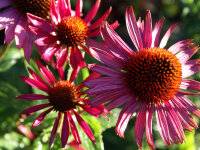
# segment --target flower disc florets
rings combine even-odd
[[[18,10],[22,12],[22,14],[26,15],[26,13],[30,13],[40,17],[45,18],[47,17],[50,9],[50,0],[14,0],[15,4],[18,9]]]
[[[64,17],[61,21],[57,26],[57,35],[60,42],[65,45],[69,46],[73,46],[77,44],[77,43],[81,43],[85,42],[85,38],[87,35],[88,28],[87,27],[86,23],[79,17]]]
[[[75,85],[68,81],[60,81],[53,85],[53,86],[48,93],[49,95],[49,100],[51,104],[54,108],[55,110],[60,112],[64,112],[68,110],[70,110],[76,107],[77,103],[77,100],[79,93],[77,90],[77,87]]]
[[[151,48],[140,50],[142,51],[137,52],[131,57],[127,66],[127,71],[125,79],[132,92],[137,96],[140,100],[145,101],[150,104],[155,104],[170,100],[175,94],[179,88],[182,78],[182,74],[181,65],[178,59],[170,52],[164,49],[155,47],[156,48]]]

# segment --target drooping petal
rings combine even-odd
[[[120,113],[117,121],[115,131],[120,137],[124,137],[124,132],[132,115],[133,115],[139,106],[140,102],[133,99],[132,99],[128,101],[123,108]]]
[[[146,108],[147,104],[145,103],[143,103],[140,109],[136,118],[135,129],[135,137],[137,145],[141,148],[142,148],[142,144],[143,134],[145,129],[146,119],[146,110],[147,106]]]
[[[180,89],[193,90],[200,91],[200,82],[194,80],[186,79],[182,79],[182,81],[180,85]]]
[[[146,136],[148,144],[151,149],[155,149],[155,146],[153,141],[152,130],[152,121],[153,117],[154,107],[155,106],[151,105],[147,107],[146,112],[146,127],[145,132],[146,130]]]
[[[57,130],[60,119],[61,115],[61,112],[59,112],[57,117],[54,123],[52,131],[50,137],[49,146],[50,148],[54,140]]]
[[[74,138],[78,144],[81,144],[81,142],[78,131],[73,120],[70,112],[68,110],[67,115],[68,113],[68,119],[71,129],[72,134],[74,137]]]
[[[26,21],[28,19],[23,16],[22,15],[19,19],[19,21],[17,25],[16,24],[15,33],[15,41],[18,48],[21,49],[22,43],[23,45],[25,38],[26,40],[26,33],[27,31],[24,25],[24,24]]]
[[[52,46],[48,47],[42,55],[42,58],[47,61],[51,61],[50,60],[58,50],[59,49],[55,46]]]
[[[1,1],[0,8],[8,7],[8,6],[13,4],[13,2],[8,0],[4,0],[6,1]]]
[[[51,0],[50,11],[50,16],[53,23],[53,24],[57,25],[59,21],[59,16],[60,18],[58,11],[57,13],[58,10],[56,5],[55,0]]]
[[[79,72],[81,68],[79,66],[75,68],[73,68],[73,70],[71,74],[70,80],[68,81],[73,82]]]
[[[155,105],[156,117],[158,128],[158,129],[162,138],[165,143],[169,146],[171,145],[170,140],[169,132],[167,122],[165,113],[163,107],[159,104],[157,104]]]
[[[70,63],[72,66],[72,68],[78,68],[76,67],[85,68],[86,66],[86,65],[83,57],[79,49],[77,48],[79,47],[74,46],[76,47],[72,47],[70,55]]]
[[[21,114],[29,114],[40,110],[50,106],[50,103],[46,103],[48,104],[42,104],[34,106],[24,110],[24,111],[21,112]]]
[[[36,44],[40,46],[47,46],[55,42],[56,40],[53,36],[49,35],[48,37],[43,37],[39,38],[36,40],[35,41]]]
[[[74,113],[79,124],[82,129],[93,143],[96,143],[95,140],[94,136],[90,128],[87,124],[80,116],[76,111],[71,111]]]
[[[69,128],[68,117],[67,113],[64,113],[64,117],[62,126],[61,139],[62,147],[64,148],[67,143],[69,135]]]
[[[142,49],[143,48],[143,44],[141,35],[139,31],[139,29],[137,25],[136,19],[134,14],[133,9],[134,8],[130,7],[126,10],[126,24],[129,35],[133,43],[138,51]]]
[[[63,67],[59,67],[61,68],[58,68],[58,72],[59,74],[60,80],[65,80],[64,71]]]
[[[100,1],[102,0],[96,0],[96,2],[89,11],[84,19],[84,21],[86,24],[91,22],[92,20],[95,16],[99,8],[100,4]]]
[[[25,81],[24,82],[28,84],[33,87],[48,93],[49,89],[49,87],[38,81],[24,76],[20,76],[21,79]]]
[[[192,60],[185,62],[187,63],[182,64],[182,78],[185,78],[190,76],[194,74],[200,70],[200,59],[194,59],[196,60]]]
[[[171,26],[167,31],[163,37],[161,41],[159,46],[160,48],[164,48],[166,45],[168,41],[168,40],[172,33],[175,29],[177,26],[177,24],[175,24]]]
[[[40,114],[34,121],[32,125],[33,128],[37,126],[42,123],[42,122],[48,113],[49,113],[54,109],[52,108],[49,109]]]
[[[48,96],[37,94],[25,94],[17,96],[17,98],[21,99],[32,100],[41,100],[48,99]]]
[[[150,48],[152,44],[152,22],[151,15],[150,11],[147,11],[145,23],[144,27],[143,40],[143,48]]]
[[[80,16],[82,12],[83,4],[83,0],[77,0],[77,2],[75,12],[75,16],[80,17]]]
[[[96,64],[89,64],[88,67],[90,69],[93,71],[103,75],[105,75],[113,77],[122,77],[123,74],[120,72],[108,67]]]
[[[57,2],[58,6],[57,5],[58,9],[57,10],[59,11],[58,15],[60,15],[60,19],[65,18],[63,17],[70,16],[71,15],[70,11],[66,2],[66,0],[58,0],[58,4]]]
[[[66,48],[64,48],[60,53],[57,58],[56,68],[59,68],[63,66],[65,62],[67,62],[68,53],[68,49]]]

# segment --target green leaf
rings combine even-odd
[[[0,72],[4,72],[11,68],[12,66],[16,64],[17,60],[21,58],[22,56],[19,50],[20,49],[15,48],[17,47],[11,46],[13,47],[10,47],[8,51],[6,51],[1,61],[0,62]],[[1,53],[5,50],[1,49],[3,50],[0,50],[0,54]]]
[[[191,132],[187,131],[185,131],[186,143],[178,144],[177,150],[196,150],[195,141],[195,131]]]

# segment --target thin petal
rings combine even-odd
[[[196,73],[200,70],[200,63],[199,65],[200,59],[197,59],[188,61],[184,64],[182,64],[182,78],[185,78],[191,76]]]
[[[177,26],[177,24],[175,24],[171,26],[167,31],[163,37],[160,43],[160,47],[159,45],[160,48],[164,48],[166,45],[168,41],[168,40],[172,33],[175,29]]]
[[[67,113],[64,113],[63,125],[62,126],[61,139],[62,147],[64,148],[67,143],[69,135],[69,128],[68,117]]]
[[[52,108],[49,109],[40,114],[34,121],[32,125],[33,128],[37,126],[42,123],[42,122],[48,113],[52,111],[54,109]]]
[[[60,121],[61,113],[59,112],[54,124],[53,127],[50,137],[49,146],[50,148],[54,140],[57,130],[59,122]]]
[[[29,114],[40,110],[50,106],[49,102],[48,104],[42,104],[34,106],[24,110],[24,111],[21,112],[21,114]]]
[[[48,99],[48,96],[37,94],[25,94],[17,96],[17,98],[21,99],[32,100],[39,100]]]
[[[66,61],[67,63],[68,53],[68,49],[66,48],[64,48],[60,53],[58,57],[57,58],[56,68],[59,68],[63,66]]]
[[[200,82],[194,80],[186,79],[182,79],[182,81],[180,85],[180,89],[193,90],[200,91]]]
[[[83,0],[77,0],[77,2],[75,12],[75,16],[80,17],[80,16],[82,12],[83,4]]]
[[[142,49],[143,48],[143,44],[141,35],[139,31],[139,29],[137,25],[136,19],[134,14],[133,9],[134,8],[130,7],[126,10],[126,24],[129,35],[136,48],[138,51]]]
[[[79,48],[75,46],[75,48],[74,46],[71,50],[70,57],[70,63],[72,66],[72,68],[78,68],[76,67],[85,68],[86,67],[84,59],[79,49],[77,49]]]
[[[74,113],[79,124],[82,129],[93,143],[96,143],[95,140],[94,136],[90,128],[85,121],[81,118],[77,112],[73,111],[73,113]]]
[[[150,48],[152,44],[152,22],[151,15],[150,11],[147,11],[145,23],[144,28],[144,33],[143,37],[144,35],[143,39],[144,37],[143,42],[143,47],[146,48]]]
[[[84,17],[84,22],[88,23],[92,21],[92,20],[95,16],[99,8],[100,4],[100,1],[102,0],[96,0],[96,2],[87,14],[85,18]]]

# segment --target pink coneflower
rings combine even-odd
[[[21,49],[23,46],[25,58],[29,61],[32,51],[33,43],[33,39],[35,38],[33,33],[29,31],[27,18],[26,14],[29,13],[39,16],[43,18],[46,18],[49,12],[50,6],[50,0],[0,0],[0,7],[3,11],[0,12],[0,30],[4,29],[5,27],[5,43],[10,43],[15,37],[15,41],[18,48]]]
[[[78,131],[75,125],[74,120],[72,116],[73,113],[78,123],[82,129],[93,143],[95,143],[95,139],[92,132],[90,128],[86,123],[81,117],[78,112],[80,109],[96,117],[102,114],[102,115],[106,117],[104,113],[105,111],[105,106],[101,105],[92,108],[87,104],[89,100],[81,97],[84,93],[79,92],[84,87],[80,84],[77,88],[73,83],[74,78],[72,76],[69,81],[65,80],[63,68],[58,69],[59,73],[60,81],[57,81],[49,69],[43,66],[39,60],[36,60],[38,68],[39,68],[40,72],[45,80],[44,80],[31,69],[29,67],[28,69],[33,78],[29,78],[24,76],[20,76],[25,82],[33,87],[38,89],[47,93],[46,95],[32,94],[24,94],[17,97],[21,99],[34,100],[43,100],[48,99],[49,103],[34,106],[23,111],[22,114],[29,114],[43,109],[47,109],[39,115],[34,121],[32,126],[35,127],[42,123],[46,115],[53,111],[59,112],[56,119],[51,133],[49,146],[51,147],[58,127],[59,122],[61,122],[63,116],[62,130],[61,133],[61,139],[62,147],[65,147],[69,136],[70,129],[71,127],[71,132],[74,137],[76,142],[80,144],[81,142]]]
[[[57,60],[56,65],[58,67],[62,66],[70,58],[70,63],[74,69],[81,68],[85,68],[85,62],[81,53],[80,48],[84,49],[85,51],[89,51],[85,45],[85,39],[89,37],[94,37],[100,35],[100,31],[98,28],[102,22],[108,17],[111,11],[110,7],[98,20],[91,24],[91,22],[95,16],[97,12],[100,5],[100,0],[97,0],[86,16],[83,19],[82,14],[83,0],[77,0],[77,4],[75,10],[72,10],[71,7],[70,0],[57,0],[59,1],[51,0],[50,13],[51,22],[46,21],[39,17],[29,14],[28,17],[31,23],[30,28],[33,33],[37,34],[38,38],[35,42],[39,47],[38,51],[42,56],[43,59],[52,63],[54,62],[52,58],[55,54]],[[117,21],[110,26],[115,29],[118,25]],[[70,50],[70,56],[67,55]]]
[[[144,130],[146,131],[146,135],[147,141],[151,149],[155,149],[152,133],[152,121],[154,110],[155,109],[157,124],[160,134],[163,140],[167,145],[171,145],[171,142],[176,143],[182,143],[185,139],[183,129],[190,131],[197,127],[197,125],[189,113],[190,112],[200,118],[200,111],[185,95],[199,95],[200,87],[200,83],[190,79],[185,79],[200,70],[200,60],[198,59],[188,61],[191,56],[198,50],[198,47],[193,45],[190,40],[179,41],[167,49],[165,47],[170,36],[176,26],[176,25],[171,26],[167,31],[159,44],[159,38],[164,19],[160,19],[155,25],[152,31],[152,23],[150,11],[147,11],[145,23],[140,19],[136,21],[132,6],[126,10],[126,22],[129,35],[138,52],[135,52],[130,48],[126,44],[108,24],[103,24],[101,30],[101,35],[106,45],[90,40],[86,41],[89,46],[91,46],[90,51],[93,56],[105,65],[91,64],[88,67],[93,71],[104,76],[87,81],[83,84],[89,88],[86,92],[89,96],[95,96],[89,103],[93,107],[103,103],[110,102],[107,106],[108,110],[118,107],[125,104],[119,115],[116,127],[116,132],[120,137],[124,137],[124,132],[131,117],[135,113],[138,108],[140,109],[137,115],[135,127],[135,136],[137,144],[141,149]],[[186,91],[187,90],[197,91],[198,93]]]

